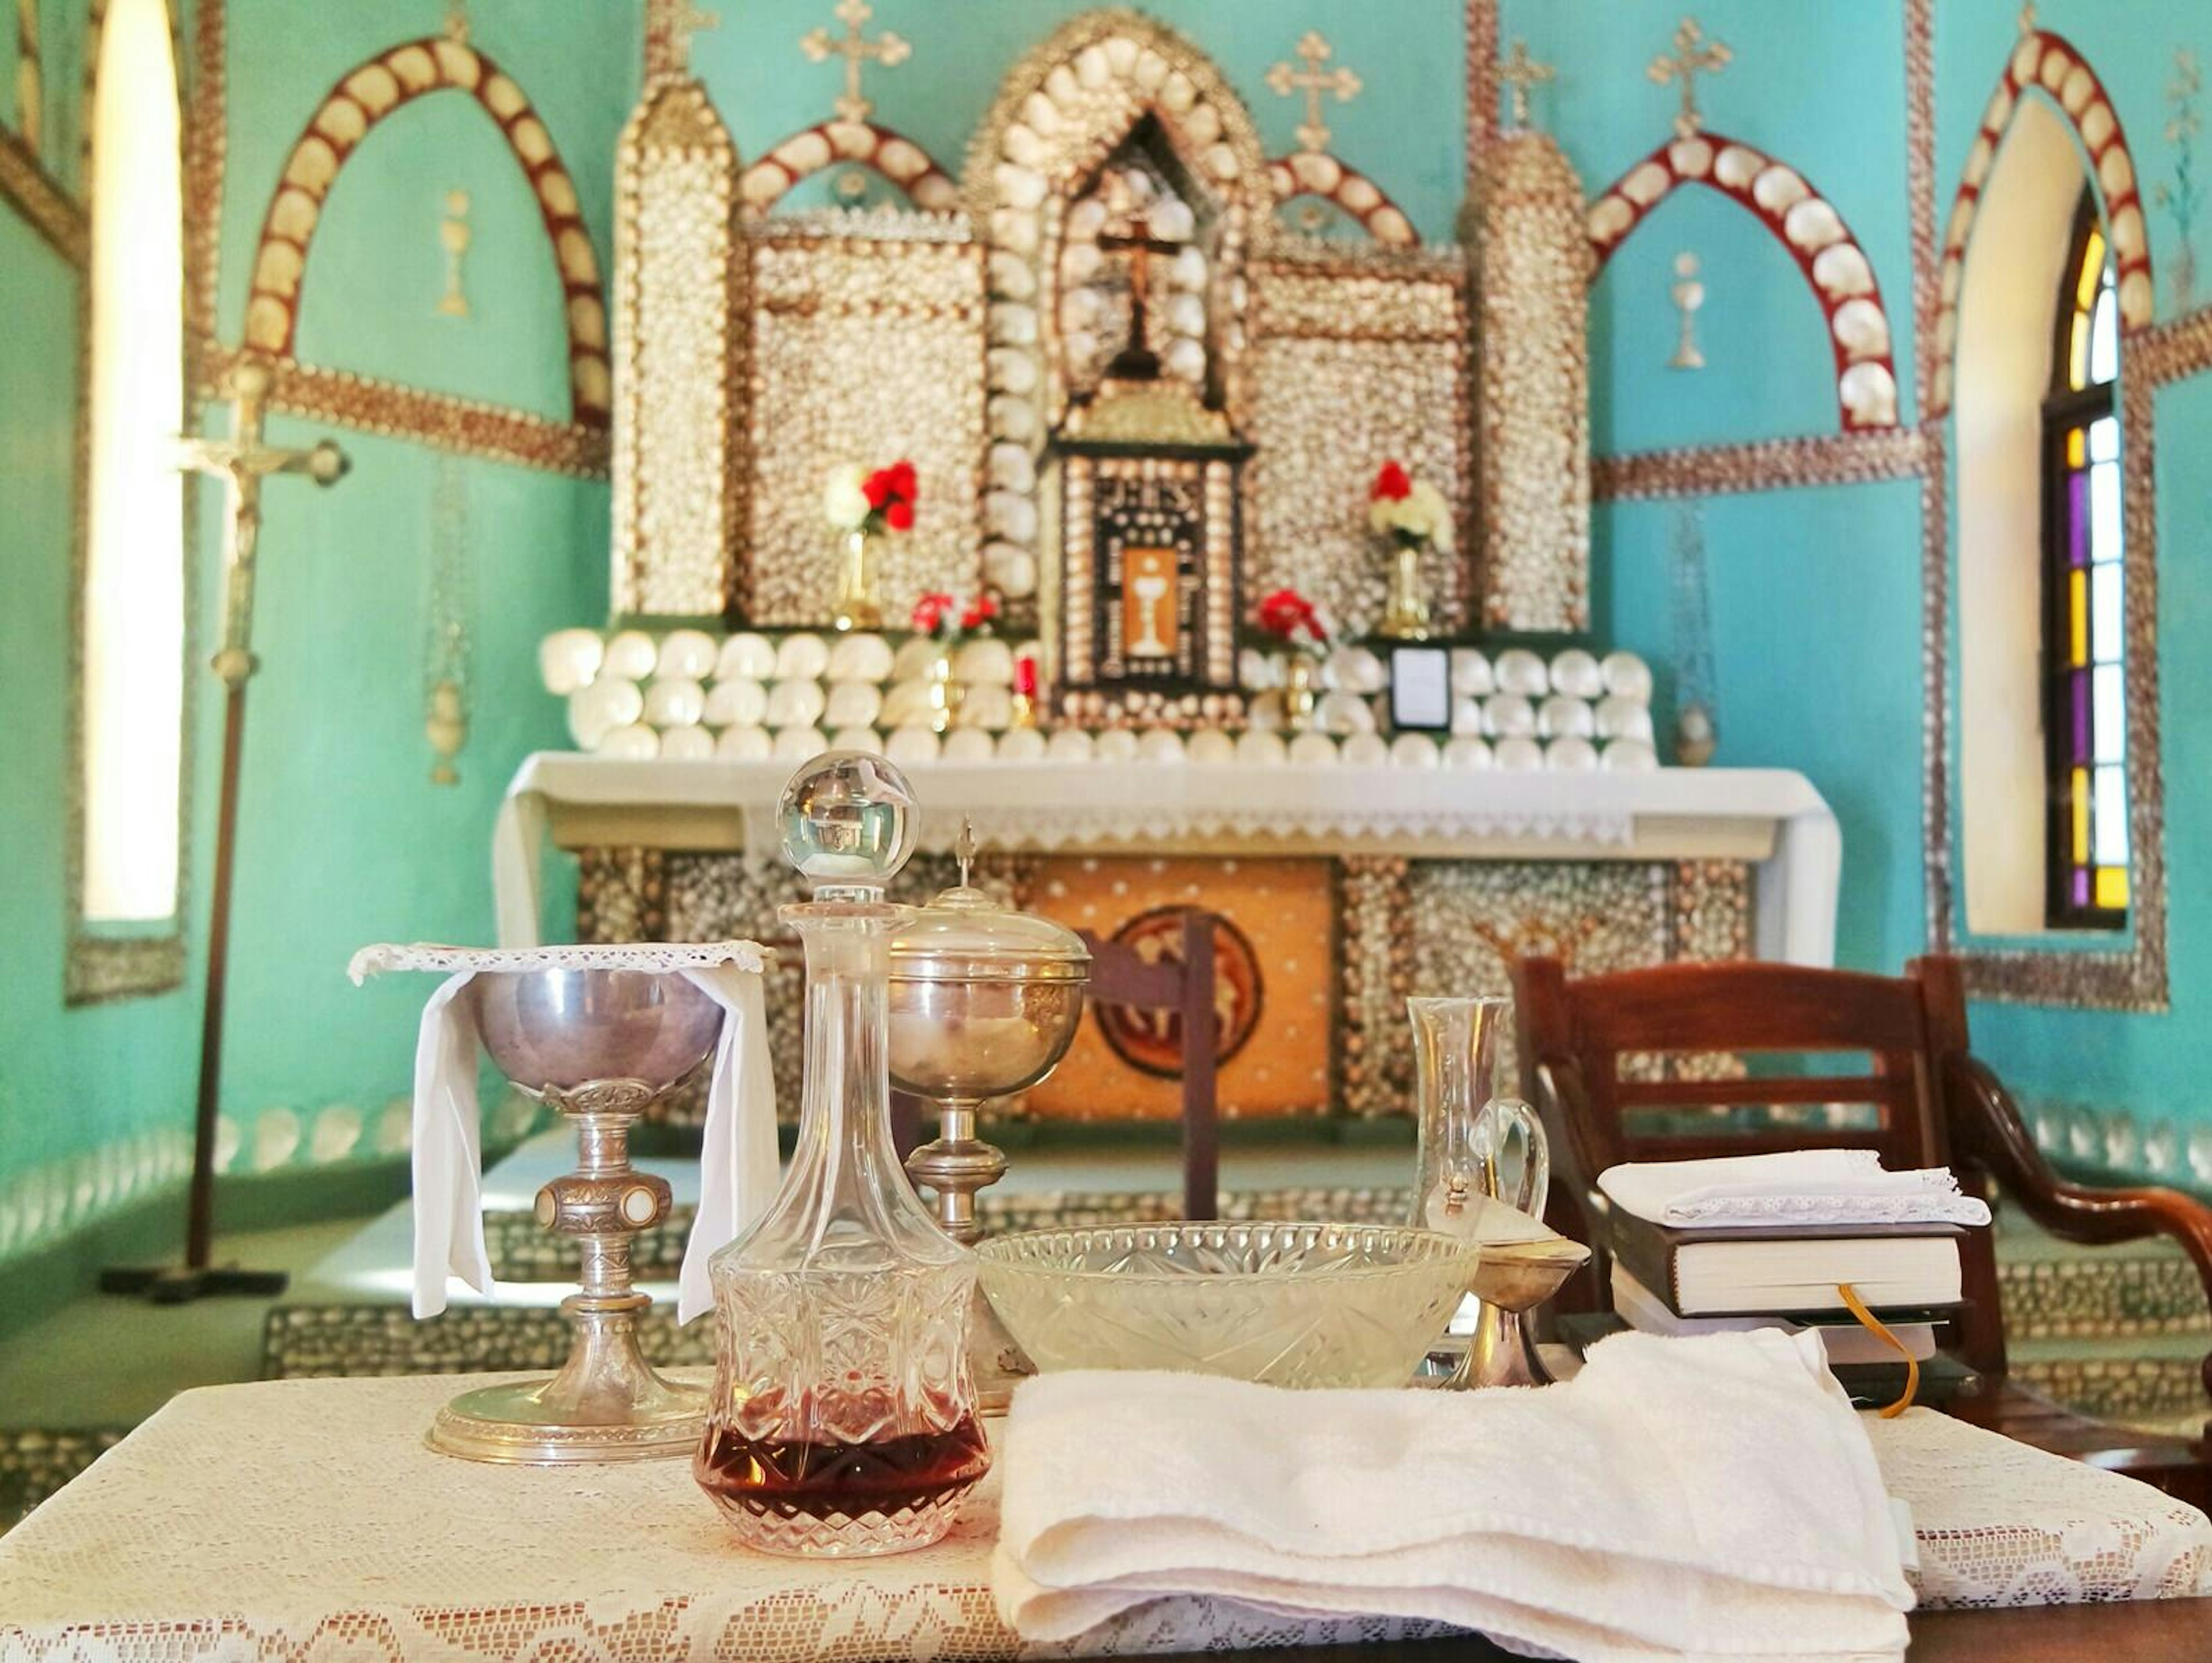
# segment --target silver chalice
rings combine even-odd
[[[630,1127],[651,1105],[679,1085],[713,1053],[724,1016],[720,1005],[679,973],[607,968],[479,971],[465,990],[485,1051],[514,1086],[574,1122],[580,1147],[577,1169],[547,1183],[535,1198],[541,1226],[576,1241],[581,1253],[580,1290],[562,1302],[577,1332],[568,1360],[552,1378],[478,1388],[458,1397],[438,1412],[428,1436],[434,1448],[485,1461],[544,1464],[605,1461],[690,1454],[702,1435],[704,1390],[665,1381],[646,1363],[638,1346],[637,1321],[653,1301],[631,1284],[632,1238],[667,1217],[672,1194],[666,1180],[634,1169],[627,1148]]]

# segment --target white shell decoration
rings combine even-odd
[[[1601,669],[1596,658],[1582,648],[1569,648],[1553,658],[1549,671],[1551,685],[1554,692],[1580,699],[1593,699],[1604,691]]]
[[[685,727],[699,723],[704,714],[705,694],[698,681],[687,677],[665,676],[653,682],[644,693],[643,720],[657,727]]]
[[[1877,362],[1861,362],[1851,365],[1840,378],[1838,396],[1854,422],[1861,427],[1893,427],[1897,422],[1898,394],[1894,378],[1887,367]]]
[[[609,731],[636,721],[643,711],[643,697],[635,683],[628,679],[603,677],[568,695],[568,729],[580,749],[595,750]]]
[[[890,761],[902,766],[933,764],[939,758],[939,737],[927,727],[907,726],[894,730],[886,738],[884,753]]]
[[[824,673],[833,682],[883,682],[892,675],[894,654],[888,642],[880,635],[871,633],[857,633],[842,636],[830,647]]]
[[[1499,654],[1494,663],[1495,683],[1500,692],[1528,698],[1540,697],[1550,690],[1548,671],[1540,656],[1525,648],[1512,648]]]
[[[988,635],[966,641],[955,650],[952,656],[952,672],[957,680],[967,684],[1010,686],[1013,679],[1013,653],[1006,641]]]
[[[872,725],[882,712],[884,700],[882,689],[872,682],[855,680],[835,682],[829,689],[822,716],[832,728]]]
[[[948,762],[988,762],[994,756],[994,746],[989,734],[978,728],[959,728],[945,737],[940,760]]]
[[[656,666],[659,676],[665,678],[682,678],[701,681],[713,675],[719,656],[719,646],[713,638],[699,629],[680,628],[670,632],[660,643]]]
[[[1470,648],[1454,648],[1450,654],[1451,689],[1456,694],[1475,697],[1486,696],[1497,689],[1491,661],[1480,651]]]
[[[1387,766],[1390,759],[1389,744],[1378,735],[1371,732],[1354,734],[1344,742],[1340,749],[1340,760],[1346,766],[1368,767]]]
[[[717,682],[706,695],[702,719],[714,727],[759,725],[766,713],[767,690],[759,682],[748,678],[733,678]]]
[[[1653,678],[1649,666],[1638,654],[1621,649],[1608,654],[1601,664],[1605,689],[1610,694],[1622,697],[1648,701],[1653,690]]]
[[[1188,762],[1195,765],[1218,766],[1233,763],[1236,760],[1236,743],[1228,734],[1218,729],[1200,729],[1189,735],[1185,749]]]
[[[744,677],[763,682],[775,676],[777,658],[776,648],[763,636],[751,631],[732,635],[722,646],[715,671],[717,678],[728,679]]]
[[[1610,695],[1597,702],[1595,712],[1596,736],[1607,739],[1635,739],[1648,742],[1653,738],[1653,723],[1648,706],[1640,700],[1620,695]]]
[[[939,643],[928,637],[918,636],[903,642],[896,651],[890,675],[893,679],[902,681],[926,677],[941,649]]]
[[[1544,752],[1541,744],[1532,737],[1515,736],[1500,738],[1492,749],[1495,764],[1499,769],[1510,771],[1535,771],[1544,767]]]
[[[1005,685],[985,684],[969,688],[957,716],[958,722],[963,725],[987,730],[997,730],[1010,726],[1012,720],[1012,692]]]
[[[1528,698],[1516,693],[1502,693],[1492,695],[1485,703],[1485,727],[1490,736],[1504,737],[1532,736],[1537,730],[1536,709]]]
[[[665,760],[694,761],[711,759],[716,751],[714,736],[703,727],[690,725],[672,728],[660,735],[659,755]]]
[[[1000,737],[996,747],[996,757],[1002,762],[1030,762],[1042,760],[1047,753],[1046,736],[1036,727],[1012,730]]]
[[[1480,738],[1469,736],[1459,736],[1449,739],[1443,748],[1442,759],[1446,768],[1467,769],[1487,769],[1494,765],[1491,748]]]
[[[1316,725],[1324,731],[1337,736],[1373,733],[1376,725],[1373,710],[1364,700],[1349,692],[1340,691],[1323,694],[1316,707]]]
[[[778,647],[775,674],[780,681],[819,680],[828,671],[830,650],[820,636],[804,632],[786,636]]]
[[[889,729],[920,723],[927,725],[933,719],[927,683],[919,680],[908,680],[893,683],[886,691],[878,719],[880,725]]]
[[[1240,650],[1238,656],[1238,683],[1244,691],[1255,693],[1280,685],[1283,677],[1282,665],[1273,655],[1253,647],[1246,647]]]
[[[1048,757],[1054,762],[1082,763],[1093,760],[1095,750],[1091,736],[1080,729],[1064,729],[1051,734],[1048,745]]]
[[[1438,746],[1426,733],[1407,732],[1399,736],[1390,745],[1389,756],[1393,765],[1403,768],[1433,769],[1439,765]]]
[[[1556,694],[1544,701],[1538,710],[1538,731],[1543,737],[1554,739],[1565,737],[1587,738],[1595,732],[1595,715],[1590,703],[1585,699]]]
[[[1282,765],[1286,760],[1285,744],[1278,734],[1252,728],[1238,737],[1236,747],[1238,760],[1244,764],[1262,766]]]
[[[1479,737],[1483,733],[1485,724],[1482,701],[1476,697],[1462,696],[1454,701],[1450,725],[1452,735],[1464,737]]]
[[[1618,772],[1643,772],[1657,770],[1659,763],[1655,747],[1646,739],[1623,737],[1605,745],[1601,759],[1601,766],[1604,770]]]
[[[659,653],[651,638],[640,629],[621,631],[607,640],[601,673],[640,682],[652,676],[658,666]]]
[[[614,727],[606,731],[593,748],[594,755],[623,760],[651,760],[659,754],[659,736],[650,726],[632,723]]]
[[[1187,760],[1184,746],[1180,737],[1171,730],[1156,728],[1146,731],[1139,737],[1137,753],[1139,761],[1155,764],[1182,764]]]
[[[715,746],[716,755],[727,759],[743,762],[760,762],[769,760],[773,753],[773,740],[765,729],[756,725],[729,727],[718,737]]]
[[[1546,763],[1554,770],[1568,772],[1586,772],[1594,770],[1598,767],[1599,756],[1596,748],[1588,738],[1573,734],[1553,738],[1546,748]]]
[[[1248,702],[1246,715],[1246,725],[1249,730],[1273,732],[1285,726],[1285,706],[1283,695],[1279,691],[1271,689],[1259,694]]]
[[[546,690],[557,696],[566,696],[592,683],[605,659],[605,644],[595,630],[574,628],[552,632],[541,640],[538,652],[541,677]]]
[[[1109,729],[1098,735],[1094,742],[1094,754],[1099,761],[1112,762],[1131,762],[1136,760],[1139,747],[1136,734],[1126,729]]]
[[[1334,766],[1339,760],[1338,746],[1325,734],[1308,730],[1293,737],[1287,746],[1287,759],[1292,764],[1306,766]]]
[[[764,721],[772,731],[810,726],[823,718],[827,702],[821,683],[811,680],[781,681],[769,690]]]
[[[1334,689],[1358,695],[1370,695],[1381,690],[1387,683],[1387,673],[1378,655],[1364,646],[1346,646],[1331,652],[1324,669],[1325,684]]]
[[[836,750],[859,750],[876,753],[881,753],[883,743],[881,736],[871,726],[856,725],[836,729],[830,737],[830,748]]]

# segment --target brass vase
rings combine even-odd
[[[862,527],[844,533],[840,555],[838,586],[833,605],[833,628],[842,633],[880,628],[884,621],[878,589],[881,565],[881,535]]]
[[[1420,558],[1426,543],[1397,540],[1395,543],[1386,611],[1377,633],[1389,640],[1417,641],[1427,640],[1431,632],[1431,608],[1420,572]]]
[[[1292,733],[1304,733],[1313,725],[1321,678],[1321,666],[1315,654],[1295,649],[1287,657],[1282,700],[1285,727]]]

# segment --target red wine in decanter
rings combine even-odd
[[[710,1425],[695,1463],[696,1479],[722,1507],[764,1517],[850,1518],[872,1513],[889,1517],[934,1508],[955,1497],[981,1478],[990,1466],[988,1441],[972,1412],[945,1429],[876,1438],[864,1442],[811,1441],[779,1435],[751,1439],[725,1424]],[[789,1421],[803,1427],[812,1418],[802,1410]]]

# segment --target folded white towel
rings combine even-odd
[[[1613,1205],[1636,1217],[1669,1227],[1714,1227],[1933,1223],[1986,1225],[1991,1215],[1983,1200],[1960,1193],[1954,1174],[1942,1168],[1893,1172],[1883,1169],[1877,1152],[1866,1150],[1820,1150],[1687,1161],[1619,1164],[1599,1175],[1598,1187]]]
[[[1004,1502],[992,1581],[1002,1617],[1028,1642],[1064,1642],[1149,1600],[1182,1593],[1213,1596],[1300,1616],[1383,1616],[1445,1622],[1596,1663],[1675,1657],[1881,1658],[1902,1656],[1912,1596],[1903,1575],[1900,1536],[1863,1429],[1826,1368],[1817,1338],[1763,1332],[1674,1340],[1625,1333],[1595,1345],[1576,1381],[1542,1390],[1291,1392],[1189,1375],[1048,1373],[1016,1392],[1003,1443]]]

